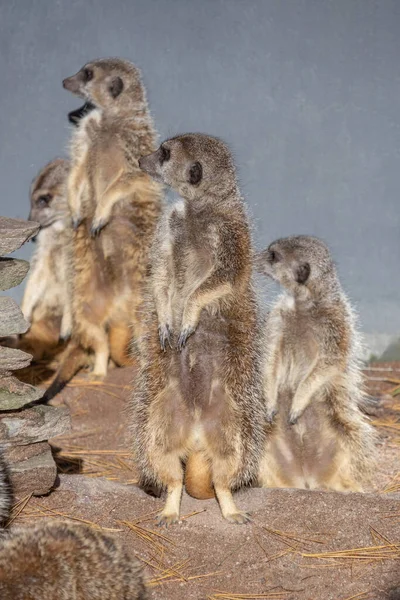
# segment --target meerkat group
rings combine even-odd
[[[31,219],[42,224],[21,309],[32,327],[19,341],[39,359],[64,343],[57,375],[43,397],[50,401],[82,366],[92,366],[92,377],[104,378],[110,365],[135,365],[135,386],[129,403],[133,450],[142,486],[168,496],[157,523],[167,526],[179,520],[182,489],[198,499],[216,497],[224,518],[231,523],[247,523],[251,516],[236,506],[232,493],[243,486],[316,488],[340,491],[362,491],[374,465],[374,432],[361,408],[363,396],[358,333],[353,309],[342,289],[331,254],[323,241],[305,235],[276,240],[260,253],[254,249],[250,224],[231,152],[222,140],[205,134],[188,133],[165,140],[156,150],[156,135],[140,73],[132,63],[119,59],[93,60],[62,82],[65,89],[84,99],[84,105],[68,114],[72,129],[69,160],[56,159],[42,169],[31,185]],[[52,598],[58,586],[72,585],[82,559],[87,583],[81,596],[70,593],[66,598],[145,598],[138,569],[117,543],[91,530],[63,524],[49,525],[7,532],[0,555],[0,591],[18,577],[18,560],[12,572],[8,566],[17,546],[23,545],[31,558],[25,573],[36,570],[42,557],[51,556],[47,577],[57,582],[39,597]],[[256,291],[256,271],[276,280],[284,291],[266,315]],[[114,595],[94,595],[90,574],[107,564]],[[0,462],[0,518],[5,518],[9,509],[8,488]],[[179,198],[170,207],[163,204],[163,187],[170,187]],[[59,570],[58,555],[67,557],[68,574]]]

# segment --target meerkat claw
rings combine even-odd
[[[289,416],[288,423],[289,425],[294,426],[298,421],[301,415],[297,414],[290,414]]]
[[[91,237],[97,237],[106,224],[105,222],[101,221],[97,222],[94,222],[92,223],[90,233],[91,233]]]
[[[79,226],[82,222],[82,218],[78,216],[79,217],[76,217],[72,218],[72,225],[74,230],[77,230]]]
[[[225,515],[225,519],[229,522],[233,524],[246,524],[251,522],[252,521],[251,516],[249,513],[241,511],[236,512],[238,513],[233,513]]]
[[[185,327],[181,332],[178,339],[177,347],[180,352],[184,348],[189,337],[195,332],[195,328],[193,327]]]
[[[271,424],[274,422],[275,418],[278,413],[278,410],[276,409],[272,409],[274,410],[267,410],[266,415],[266,421]]]
[[[179,522],[179,516],[177,513],[167,514],[160,513],[156,518],[157,524],[157,526],[161,527],[165,527],[167,528],[171,525],[176,523]]]
[[[169,346],[172,350],[171,337],[171,330],[168,324],[164,324],[166,325],[160,325],[158,329],[161,348],[165,353],[167,348],[167,342]]]

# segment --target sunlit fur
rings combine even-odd
[[[262,406],[258,309],[252,284],[252,251],[248,220],[238,186],[233,161],[229,150],[221,140],[200,134],[187,134],[166,141],[158,151],[140,161],[141,167],[153,176],[171,186],[182,198],[166,211],[159,225],[151,253],[151,288],[146,307],[146,334],[140,357],[141,371],[135,385],[132,402],[132,427],[136,460],[144,480],[167,488],[167,501],[158,521],[167,525],[178,520],[184,471],[180,462],[195,452],[203,467],[197,475],[207,479],[199,486],[207,489],[211,480],[224,517],[232,523],[245,523],[249,516],[235,506],[231,491],[253,481],[256,475],[264,437]]]
[[[374,465],[374,430],[359,408],[363,394],[361,371],[358,359],[360,346],[354,313],[340,283],[329,250],[321,240],[310,236],[295,236],[275,241],[257,257],[258,269],[281,284],[284,291],[269,313],[265,338],[264,387],[266,406],[265,417],[270,431],[260,472],[260,484],[271,487],[329,488],[340,491],[361,491],[363,483],[367,481]]]
[[[72,375],[81,362],[77,347],[94,354],[93,376],[101,378],[105,376],[110,355],[116,364],[129,364],[128,349],[131,338],[138,339],[142,333],[142,318],[140,311],[142,296],[142,283],[146,276],[148,252],[161,208],[161,187],[138,168],[138,157],[154,150],[156,137],[139,71],[132,63],[119,59],[100,59],[87,64],[75,75],[64,81],[64,87],[91,102],[95,107],[83,117],[72,133],[71,148],[71,172],[68,181],[68,201],[74,226],[73,250],[71,275],[72,297],[72,343],[57,377],[46,397],[51,397]],[[86,81],[84,74],[88,68],[92,74],[90,81]]]

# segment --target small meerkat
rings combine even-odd
[[[91,105],[74,130],[71,143],[71,170],[68,182],[68,201],[74,226],[73,251],[71,275],[72,299],[72,329],[71,342],[55,379],[44,397],[45,401],[54,396],[88,359],[88,354],[94,353],[93,377],[102,378],[106,375],[110,356],[117,365],[130,364],[128,352],[131,339],[138,341],[143,333],[141,309],[143,284],[147,273],[148,253],[161,208],[162,188],[138,168],[139,156],[154,151],[156,136],[139,70],[131,63],[121,59],[111,58],[95,60],[87,64],[76,74],[64,80],[63,87],[86,100]]]
[[[252,250],[249,224],[237,182],[236,171],[230,151],[221,140],[202,134],[186,134],[165,141],[156,152],[139,160],[141,168],[157,180],[169,185],[182,198],[164,214],[155,237],[151,257],[151,291],[145,311],[148,334],[142,342],[140,360],[141,368],[132,399],[132,423],[135,456],[143,481],[167,488],[167,502],[158,518],[159,524],[167,525],[178,521],[184,473],[181,461],[194,454],[207,464],[206,477],[210,476],[223,516],[232,523],[246,523],[250,516],[236,507],[231,491],[251,482],[256,475],[264,438],[258,308],[252,283]]]
[[[33,256],[21,306],[24,316],[30,323],[30,330],[19,338],[17,345],[33,354],[35,359],[41,359],[45,353],[53,353],[61,338],[67,338],[71,330],[71,314],[70,295],[67,272],[70,262],[70,248],[72,236],[71,219],[66,196],[66,184],[69,172],[69,161],[59,158],[50,162],[40,171],[31,184],[30,195],[31,208],[28,219],[40,223],[41,228],[36,238],[37,246]]]
[[[260,484],[271,487],[327,488],[342,491],[360,491],[374,464],[374,431],[359,407],[363,396],[361,371],[358,360],[359,340],[353,311],[339,281],[335,266],[327,246],[315,237],[300,235],[277,240],[256,257],[258,270],[278,282],[285,289],[268,315],[265,343],[266,355],[264,366],[264,392],[269,433],[260,471]]]

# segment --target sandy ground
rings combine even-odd
[[[45,517],[67,516],[88,521],[113,530],[143,563],[152,599],[191,599],[234,600],[262,598],[301,600],[400,599],[400,558],[400,481],[395,479],[399,471],[399,405],[387,399],[371,418],[379,424],[379,466],[370,492],[362,494],[345,494],[291,490],[272,490],[252,489],[239,492],[237,499],[238,505],[252,513],[253,523],[243,526],[231,525],[224,521],[215,500],[197,501],[184,494],[182,504],[182,522],[166,530],[156,527],[153,518],[163,505],[163,500],[150,497],[135,485],[136,473],[129,452],[129,433],[125,409],[130,387],[134,384],[134,369],[114,369],[102,385],[90,384],[82,374],[52,403],[68,405],[71,410],[73,427],[70,433],[52,441],[60,472],[57,488],[46,497],[30,499],[15,521],[21,523]],[[394,385],[380,382],[379,395]],[[381,493],[391,485],[392,493]]]

